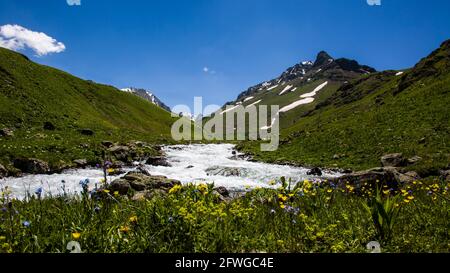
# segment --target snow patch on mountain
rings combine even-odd
[[[315,99],[311,97],[296,101],[282,108],[281,108],[279,112],[287,112],[301,105],[303,105],[307,104],[312,103]]]
[[[328,81],[327,81],[323,83],[314,89],[312,92],[301,95],[301,98],[305,98],[314,97],[317,93],[318,92],[325,87],[328,83]]]
[[[270,91],[278,87],[278,85],[274,85],[276,86],[273,86],[267,89],[267,91]]]
[[[260,103],[262,100],[259,100],[255,102],[247,106],[252,106]]]
[[[284,89],[282,89],[284,90],[279,93],[280,96],[287,92],[288,91],[294,87],[291,85],[286,86]]]

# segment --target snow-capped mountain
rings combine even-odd
[[[121,89],[121,91],[128,92],[138,96],[162,108],[166,110],[167,111],[171,112],[171,108],[166,105],[157,97],[154,94],[147,90],[140,88],[135,88],[131,87],[129,88],[125,88]]]
[[[319,79],[326,79],[334,81],[344,82],[353,79],[362,74],[369,74],[377,71],[369,66],[361,65],[356,61],[344,58],[335,59],[326,52],[324,51],[319,52],[315,61],[303,61],[287,69],[277,78],[267,81],[261,83],[251,87],[239,95],[236,101],[245,101],[246,98],[251,98],[256,97],[257,94],[269,91],[278,91],[288,84],[292,84],[293,88],[301,86]]]

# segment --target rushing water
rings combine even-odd
[[[186,145],[166,146],[164,150],[171,167],[145,165],[147,169],[154,175],[163,175],[172,179],[176,179],[184,183],[213,183],[217,186],[224,186],[231,190],[239,190],[257,187],[270,187],[270,181],[279,179],[281,177],[292,178],[292,181],[298,181],[318,178],[307,175],[308,169],[296,167],[245,161],[233,155],[233,144],[209,144],[205,145]],[[81,191],[80,180],[89,179],[92,188],[102,180],[102,171],[94,169],[65,170],[62,174],[44,175],[30,175],[19,178],[9,178],[0,180],[0,187],[8,186],[16,198],[23,198],[27,192],[33,193],[37,188],[42,187],[46,195],[52,194],[56,195],[62,193],[62,186],[68,192],[74,193]],[[236,170],[240,172],[231,176],[225,176],[222,170]],[[325,172],[323,178],[340,176],[340,173]]]

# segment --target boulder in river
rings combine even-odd
[[[214,192],[215,191],[219,194],[224,197],[229,197],[230,195],[230,193],[227,188],[226,188],[222,186],[214,188]]]
[[[127,180],[121,179],[117,179],[112,182],[111,183],[109,186],[110,189],[115,192],[117,191],[120,195],[126,195],[129,191],[131,189],[131,185],[130,184]]]
[[[381,157],[381,162],[383,167],[403,167],[407,164],[407,160],[403,157],[403,154],[399,153],[395,153],[393,154],[388,154]]]
[[[381,167],[379,168],[375,168],[364,171],[357,172],[349,174],[336,178],[331,179],[330,181],[336,184],[339,188],[344,188],[347,182],[354,187],[357,192],[367,183],[368,187],[374,188],[378,185],[385,185],[390,188],[397,189],[403,184],[412,182],[417,179],[416,174],[414,173],[408,173],[404,174],[399,172],[396,168],[392,167]]]
[[[235,176],[239,177],[246,176],[250,171],[251,170],[245,168],[239,167],[228,167],[218,166],[214,166],[205,170],[208,176],[223,176],[228,177]]]
[[[322,172],[320,168],[316,167],[313,168],[307,172],[307,175],[318,176],[322,176],[323,173]]]
[[[122,146],[116,145],[108,149],[108,150],[116,159],[120,161],[127,162],[129,161],[130,151],[129,147],[125,146]]]
[[[87,166],[88,164],[87,160],[85,159],[78,159],[73,161],[77,166],[78,167],[83,168]]]
[[[137,172],[133,171],[128,173],[123,177],[119,179],[114,180],[110,185],[111,191],[118,191],[122,195],[127,194],[131,189],[138,192],[155,190],[159,190],[168,191],[176,185],[181,185],[181,181],[170,179],[164,176],[153,176],[145,174],[141,172]]]
[[[25,173],[36,174],[44,174],[50,172],[50,169],[48,163],[44,161],[38,159],[30,158],[18,158],[13,161],[13,163],[14,167],[20,170]]]
[[[162,156],[155,156],[147,159],[146,164],[154,166],[160,166],[169,167],[171,166],[168,162],[166,158]]]

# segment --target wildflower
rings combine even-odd
[[[269,182],[269,185],[273,186],[276,185],[276,181],[274,180],[273,180]]]
[[[383,194],[388,195],[390,192],[390,190],[383,190]]]
[[[280,201],[280,207],[281,209],[285,209],[286,206],[282,203]]]
[[[94,208],[94,212],[99,213],[100,212],[100,208],[101,207],[97,206]]]
[[[119,229],[120,232],[124,233],[128,233],[130,230],[131,229],[127,226],[121,226]]]
[[[169,194],[173,194],[176,193],[182,189],[182,186],[180,185],[176,185],[169,190]]]
[[[79,183],[81,186],[84,192],[88,192],[88,187],[90,182],[89,179],[84,179],[86,180],[81,180]]]
[[[327,193],[332,193],[334,191],[331,189],[329,189],[328,188]]]
[[[273,209],[271,209],[270,213],[273,214],[275,214],[277,212]]]
[[[173,223],[174,221],[173,217],[169,217],[168,220],[169,223]]]
[[[288,198],[287,196],[280,194],[279,193],[278,197],[281,203],[282,202],[286,202]]]
[[[292,221],[293,224],[297,224],[297,222],[294,218]]]
[[[78,240],[81,236],[81,233],[79,232],[74,232],[73,234],[72,232],[72,237],[74,240]]]
[[[119,195],[119,191],[115,191],[113,194],[115,195],[113,196],[118,196]]]
[[[110,192],[109,190],[105,189],[102,191],[107,194],[111,193]]]
[[[207,192],[208,186],[205,184],[201,184],[197,186],[198,190],[203,193]]]
[[[28,221],[24,221],[23,220],[22,225],[27,228],[30,227],[31,223]]]
[[[129,222],[133,224],[136,224],[138,221],[138,217],[137,216],[133,216],[129,218]]]
[[[0,236],[0,241],[6,240],[6,237],[4,236]]]
[[[415,199],[415,197],[413,196],[408,196],[408,200],[412,200],[411,201]]]
[[[39,197],[37,198],[41,198],[42,192],[43,191],[42,187],[39,187],[35,192],[35,194]]]
[[[1,211],[5,213],[5,211],[6,213],[8,209],[5,207],[3,207],[2,206]]]
[[[108,168],[107,171],[108,174],[112,174],[116,171],[112,168]]]

